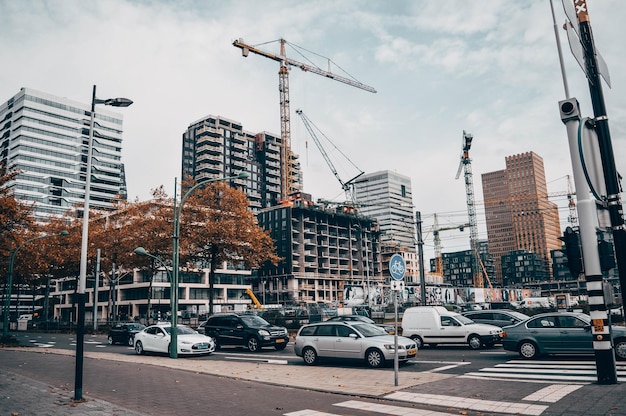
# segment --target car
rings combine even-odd
[[[130,322],[128,323],[119,323],[112,326],[109,331],[108,336],[108,342],[111,346],[117,343],[134,346],[134,335],[138,332],[142,330],[147,326],[139,323]]]
[[[484,347],[490,347],[500,342],[503,331],[501,327],[477,323],[462,315],[448,310],[440,306],[420,306],[406,308],[402,318],[402,334],[414,340],[420,349],[425,343],[432,347],[442,344],[455,344],[464,343],[474,350]]]
[[[316,365],[320,359],[329,358],[356,360],[364,361],[369,366],[375,368],[383,366],[387,362],[394,359],[396,353],[395,346],[395,336],[389,335],[381,328],[370,323],[355,321],[326,321],[302,326],[296,336],[294,350],[296,355],[302,358],[306,365]],[[417,344],[409,338],[398,336],[398,362],[405,362],[417,355]]]
[[[325,321],[337,322],[335,321],[344,322],[363,322],[372,324],[381,327],[386,332],[391,335],[395,335],[395,326],[386,324],[378,324],[373,320],[366,316],[354,314],[355,315],[340,315],[332,317]]]
[[[503,349],[518,352],[524,359],[533,359],[545,354],[594,354],[593,339],[591,332],[591,318],[588,314],[573,312],[551,312],[535,315],[529,319],[510,326],[504,326]],[[626,328],[619,326],[611,326],[615,354],[618,359],[626,360]]]
[[[142,331],[135,334],[134,341],[134,348],[137,354],[141,355],[147,352],[165,353],[169,354],[171,347],[171,339],[172,327],[170,323],[161,323],[144,328]],[[215,343],[211,338],[201,334],[186,325],[176,325],[177,343],[177,353],[180,355],[191,355],[210,354],[215,351]]]
[[[462,313],[462,315],[478,323],[494,325],[500,327],[516,324],[531,317],[518,311],[502,309],[497,309],[495,310],[467,311]]]
[[[198,331],[212,338],[217,348],[224,346],[242,346],[247,348],[251,352],[255,352],[259,351],[264,347],[273,347],[277,350],[284,350],[288,344],[289,340],[288,330],[284,327],[271,324],[259,316],[251,314],[219,313],[211,316],[198,327]]]

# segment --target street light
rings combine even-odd
[[[83,353],[85,309],[86,297],[85,293],[86,287],[87,255],[88,249],[88,229],[90,202],[90,190],[92,163],[95,109],[95,104],[102,104],[117,107],[128,107],[134,102],[126,98],[96,99],[96,84],[93,88],[90,117],[87,162],[85,176],[85,188],[83,212],[81,249],[80,268],[77,294],[78,306],[77,338],[76,357],[75,380],[75,400],[82,400]]]
[[[224,181],[234,179],[245,179],[249,177],[248,172],[240,172],[238,175],[204,180],[197,183],[186,192],[182,198],[178,207],[176,205],[176,188],[174,196],[174,212],[173,239],[173,248],[172,271],[173,276],[171,282],[171,327],[172,325],[171,341],[172,345],[177,346],[177,342],[178,298],[179,272],[179,247],[180,225],[180,217],[184,203],[189,195],[199,188],[211,182]],[[170,358],[177,359],[177,348],[170,348]]]
[[[25,245],[35,240],[60,236],[67,236],[70,232],[64,230],[57,234],[45,235],[32,238],[25,241],[14,250],[10,250],[10,257],[8,269],[7,285],[4,296],[3,323],[3,339],[8,340],[10,305],[11,301],[12,283],[14,264],[17,253]]]
[[[167,274],[170,281],[171,283],[172,279],[169,269],[168,269],[166,264],[164,263],[160,257],[151,254],[146,251],[145,248],[141,247],[136,247],[133,252],[138,255],[140,256],[144,256],[149,257],[157,261],[161,266],[165,268]],[[148,313],[148,319],[149,317],[149,313],[150,311],[148,307],[147,315]]]

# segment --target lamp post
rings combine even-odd
[[[214,178],[201,181],[197,183],[186,192],[181,199],[177,208],[176,203],[176,188],[174,196],[174,209],[173,242],[172,274],[170,299],[171,303],[171,324],[172,328],[171,339],[171,343],[177,347],[177,322],[179,271],[179,248],[180,226],[180,217],[184,203],[190,194],[194,192],[198,188],[202,187],[211,182],[224,181],[234,179],[244,179],[250,176],[247,172],[242,172],[237,175],[233,176]],[[170,348],[170,358],[177,358],[177,348]]]
[[[86,294],[85,295],[86,283],[87,260],[88,244],[88,229],[90,202],[90,190],[93,148],[95,109],[95,104],[102,104],[117,107],[128,107],[134,102],[130,99],[124,98],[100,99],[96,98],[96,84],[93,87],[91,106],[88,145],[88,151],[85,176],[85,188],[83,212],[80,268],[77,295],[78,305],[77,340],[76,355],[75,378],[75,400],[82,400],[83,351],[84,345],[84,329]]]
[[[138,255],[140,256],[144,256],[149,257],[153,259],[158,262],[161,266],[165,268],[167,274],[170,281],[171,283],[172,279],[172,278],[169,270],[167,266],[160,257],[151,254],[146,251],[145,248],[141,247],[136,247],[133,252]],[[148,317],[149,319],[149,308],[147,312]],[[159,300],[159,306],[160,306],[160,298]],[[159,311],[160,311],[160,307],[159,307]]]
[[[7,282],[4,297],[3,322],[3,339],[8,339],[9,325],[9,320],[12,286],[14,264],[18,251],[24,246],[32,241],[59,236],[67,236],[69,233],[65,229],[58,234],[44,235],[32,238],[25,241],[14,250],[10,250],[10,257],[9,261]]]

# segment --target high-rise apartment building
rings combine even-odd
[[[416,244],[415,235],[416,231],[414,218],[411,183],[411,179],[407,176],[386,170],[363,175],[354,182],[354,195],[357,206],[362,215],[375,218],[380,225],[381,237],[381,244],[391,246],[397,245],[414,249]]]
[[[532,151],[504,158],[507,167],[503,170],[482,174],[482,185],[489,246],[489,250],[494,256],[497,283],[502,284],[503,279],[501,259],[511,251],[524,250],[538,255],[544,260],[544,266],[549,276],[551,259],[550,251],[561,248],[558,206],[548,200],[548,196],[543,159]]]
[[[190,124],[183,136],[182,165],[182,177],[198,180],[236,175],[245,170],[251,175],[246,181],[246,192],[250,202],[250,208],[255,211],[272,206],[289,199],[289,195],[282,195],[282,181],[285,176],[286,163],[291,163],[292,189],[301,189],[302,182],[300,165],[295,154],[286,162],[281,158],[281,136],[263,132],[255,133],[244,130],[240,122],[217,116],[210,115]]]
[[[5,164],[7,168],[19,170],[19,175],[7,184],[18,200],[33,204],[35,218],[40,221],[53,217],[66,216],[71,209],[81,210],[84,203],[91,103],[81,103],[28,88],[22,88],[18,93],[0,106],[0,162]],[[126,199],[126,188],[123,165],[121,160],[122,138],[122,115],[99,107],[95,113],[90,203],[91,207],[103,209],[111,208],[116,198]]]

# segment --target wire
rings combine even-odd
[[[603,201],[596,191],[590,179],[588,171],[585,162],[582,144],[582,128],[585,123],[590,120],[590,118],[586,118],[579,121],[578,132],[578,149],[580,157],[582,167],[585,178],[590,190],[595,198],[599,201]]]

